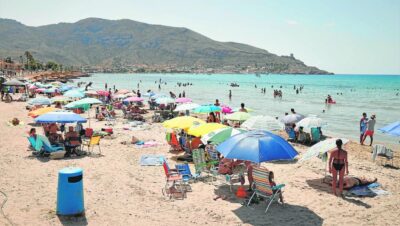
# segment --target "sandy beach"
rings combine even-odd
[[[124,120],[119,116],[113,130],[115,139],[101,139],[102,156],[96,155],[67,158],[59,160],[33,157],[28,149],[27,132],[33,120],[27,116],[24,103],[16,102],[9,104],[0,101],[0,138],[0,191],[7,195],[0,194],[0,205],[7,198],[2,210],[9,221],[0,214],[0,225],[171,225],[175,224],[196,225],[396,225],[400,224],[400,170],[383,167],[381,161],[371,162],[370,146],[361,146],[353,142],[345,146],[349,153],[349,167],[350,175],[378,178],[383,188],[391,194],[369,198],[339,198],[333,195],[329,186],[322,183],[324,164],[317,158],[302,163],[298,162],[289,164],[263,163],[263,165],[274,171],[277,182],[287,184],[284,190],[285,206],[274,204],[266,215],[264,211],[266,206],[264,202],[247,207],[240,204],[243,200],[235,197],[226,185],[217,186],[199,181],[191,184],[193,192],[189,192],[184,200],[166,200],[161,191],[165,181],[164,173],[161,166],[153,166],[143,167],[138,164],[141,154],[164,154],[168,159],[170,166],[175,164],[176,155],[169,152],[169,147],[165,140],[165,131],[160,124],[152,124],[148,130],[134,131],[123,130]],[[82,167],[84,171],[83,181],[84,185],[85,217],[57,217],[56,212],[57,182],[58,170],[68,166]],[[132,135],[144,141],[153,139],[160,143],[157,147],[137,148],[133,145],[122,145],[122,141],[129,141]],[[14,117],[21,119],[26,125],[14,127],[8,126],[6,122]],[[104,122],[96,122],[92,119],[92,127],[96,129],[104,127]],[[295,147],[301,155],[308,148],[296,143]],[[224,194],[228,196],[227,200],[212,200],[216,195]],[[399,155],[397,151],[395,159],[395,166],[399,166]],[[43,133],[39,127],[38,132]]]

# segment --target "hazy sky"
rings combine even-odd
[[[293,53],[295,57],[311,65],[336,73],[400,74],[400,0],[250,0],[119,0],[0,0],[0,17],[14,19],[31,26],[36,26],[62,22],[75,22],[86,17],[98,17],[108,19],[121,19],[125,18],[153,24],[158,24],[181,27],[186,27],[218,41],[231,41],[244,43],[265,49],[279,55],[287,55]]]

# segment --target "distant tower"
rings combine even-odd
[[[292,52],[290,55],[291,58],[294,58],[294,54]]]

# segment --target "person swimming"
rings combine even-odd
[[[333,181],[332,190],[335,195],[337,195],[336,190],[336,184],[338,173],[339,175],[339,194],[341,195],[343,191],[343,184],[344,180],[343,179],[346,172],[346,176],[349,172],[348,170],[347,151],[343,150],[342,147],[343,143],[341,139],[337,139],[339,140],[336,140],[336,144],[337,148],[331,153],[329,161],[329,172],[332,173]]]

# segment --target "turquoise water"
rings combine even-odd
[[[140,89],[143,94],[149,89],[167,94],[171,90],[177,95],[184,90],[187,97],[193,98],[193,102],[201,104],[213,103],[217,97],[221,102],[233,107],[239,107],[242,102],[255,111],[251,114],[260,114],[281,117],[292,108],[303,115],[314,114],[327,121],[329,125],[323,129],[326,134],[354,139],[358,139],[359,129],[358,125],[362,112],[367,112],[369,116],[373,113],[377,116],[376,130],[389,123],[400,120],[400,96],[395,95],[400,92],[400,76],[378,75],[263,75],[257,76],[253,74],[214,74],[210,75],[204,74],[94,74],[93,76],[78,79],[76,81],[93,82],[93,87],[104,89],[105,81],[111,89],[114,84],[117,89],[137,90],[137,84],[140,83]],[[394,144],[399,144],[399,139],[376,132],[375,140],[380,143],[387,142]],[[281,89],[283,93],[283,99],[273,99],[273,89]],[[325,105],[324,100],[329,93],[338,104]],[[294,86],[304,85],[303,91],[297,95],[293,87]],[[188,82],[194,85],[186,87],[177,87],[177,82]],[[162,85],[161,91],[158,91],[158,82],[160,78],[168,85]],[[230,82],[237,82],[241,87],[229,87]],[[228,100],[228,90],[232,90],[232,99]],[[266,88],[266,94],[261,94],[261,88]]]

